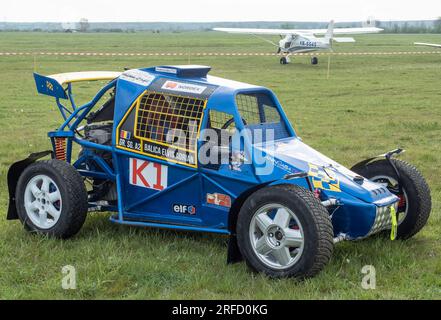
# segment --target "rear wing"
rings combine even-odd
[[[90,72],[77,72],[56,74],[47,76],[39,75],[41,74],[34,73],[34,78],[38,93],[50,96],[61,99],[69,99],[63,86],[66,84],[70,85],[71,83],[78,82],[89,81],[108,80],[112,80],[119,77],[123,72],[99,71],[92,71]]]

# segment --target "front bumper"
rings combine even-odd
[[[382,231],[391,229],[392,225],[391,207],[394,207],[396,213],[398,209],[398,202],[395,197],[395,202],[384,204],[387,201],[381,201],[384,203],[376,204],[376,216],[373,224],[370,231],[366,236],[370,236],[371,235]]]
[[[371,203],[368,203],[345,194],[341,193],[339,201],[341,204],[332,215],[332,222],[334,229],[334,236],[345,234],[347,240],[353,240],[362,239],[384,230],[391,229],[392,225],[391,211],[391,207],[397,208],[399,199],[395,195],[391,194],[383,198]]]

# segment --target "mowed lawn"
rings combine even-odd
[[[397,299],[441,299],[441,54],[332,57],[330,78],[327,79],[327,57],[322,57],[319,66],[310,66],[308,57],[296,57],[291,65],[281,66],[276,57],[198,57],[194,55],[178,57],[146,57],[0,56],[0,214],[0,298],[63,299],[113,298],[134,299],[168,298],[211,299]],[[32,75],[34,70],[44,74],[88,70],[118,70],[164,64],[184,64],[188,62],[213,66],[211,74],[269,87],[276,93],[300,136],[305,142],[348,167],[359,160],[399,147],[408,151],[400,157],[418,166],[432,189],[433,209],[427,226],[415,237],[407,241],[391,241],[385,236],[376,236],[362,241],[338,243],[328,266],[315,278],[300,282],[293,279],[273,280],[249,271],[244,263],[226,265],[226,238],[211,235],[117,226],[108,221],[109,214],[91,213],[80,233],[72,240],[62,241],[27,234],[18,221],[5,221],[8,202],[6,176],[9,165],[33,152],[51,148],[46,133],[59,125],[61,117],[51,97],[37,96]],[[0,33],[0,52],[69,52],[231,52],[273,52],[272,48],[254,38],[213,33],[149,34],[72,34]],[[335,51],[434,51],[412,47],[413,40],[441,43],[441,35],[374,35],[358,37],[359,43],[336,46]],[[77,271],[77,290],[63,290],[61,286],[64,265],[74,265]],[[364,290],[361,285],[363,265],[373,265],[376,270],[376,290]],[[76,93],[82,101],[99,87],[95,84],[78,84]]]

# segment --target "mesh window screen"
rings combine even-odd
[[[247,125],[252,125],[264,123],[276,123],[280,122],[280,116],[278,110],[272,104],[270,100],[265,95],[261,94],[238,94],[236,97],[236,103],[238,107],[239,112],[241,116],[245,121]]]
[[[268,123],[279,123],[281,120],[280,115],[278,111],[275,107],[267,105],[264,104],[263,106],[265,117],[265,122]]]
[[[136,136],[142,139],[146,139],[191,151],[195,149],[198,130],[202,117],[205,104],[205,100],[158,93],[146,92],[140,100],[137,109],[137,115],[135,133]]]
[[[234,120],[232,115],[227,113],[214,110],[210,110],[209,116],[210,122],[210,128],[217,129],[225,129],[229,131],[230,132],[234,132],[236,128]]]
[[[241,117],[246,121],[247,125],[257,124],[261,124],[261,115],[259,111],[258,101],[257,97],[252,95],[238,94],[236,97],[236,101]]]
[[[271,96],[265,93],[258,92],[256,93],[241,93],[236,96],[236,102],[240,115],[242,118],[247,129],[251,130],[252,134],[251,138],[253,143],[282,139],[290,136],[286,126],[276,105]]]

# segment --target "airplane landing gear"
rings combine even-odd
[[[291,62],[289,57],[287,56],[283,56],[285,57],[281,57],[280,60],[280,64],[284,65],[289,63]]]
[[[313,65],[317,65],[318,63],[318,58],[314,56],[314,57],[311,58],[311,64]]]

